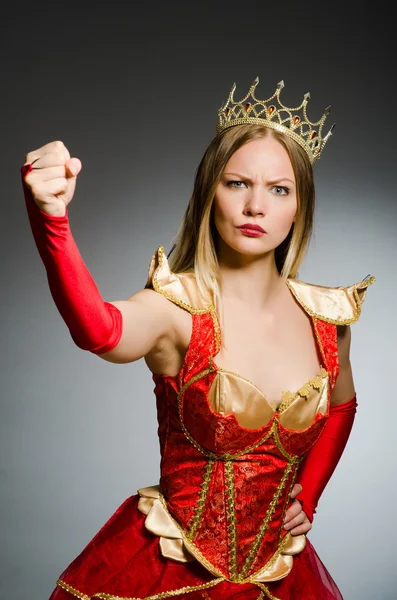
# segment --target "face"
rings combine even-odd
[[[214,220],[219,236],[219,252],[222,254],[234,251],[243,255],[256,257],[272,251],[286,238],[294,221],[297,209],[296,186],[294,173],[287,151],[275,138],[269,136],[248,142],[236,151],[228,161],[216,190],[214,201]],[[239,228],[246,223],[259,225],[266,233],[255,236]]]

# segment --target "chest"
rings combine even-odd
[[[298,307],[289,305],[280,308],[280,313],[276,310],[270,314],[256,313],[252,310],[250,315],[231,306],[226,305],[220,319],[221,345],[219,351],[214,357],[215,365],[222,370],[232,372],[250,381],[260,389],[270,403],[276,406],[280,403],[283,392],[296,390],[320,373],[321,365],[321,355],[312,319]]]

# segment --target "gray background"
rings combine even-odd
[[[151,255],[160,244],[168,251],[191,192],[195,168],[215,131],[216,113],[234,81],[237,85],[236,97],[244,95],[253,79],[259,75],[258,97],[269,97],[280,78],[285,80],[283,99],[288,106],[298,104],[305,92],[311,91],[310,118],[317,119],[329,103],[333,108],[328,123],[337,122],[335,131],[315,169],[318,199],[314,237],[299,275],[302,280],[324,285],[351,285],[371,273],[378,278],[368,293],[359,322],[352,326],[352,359],[359,409],[348,447],[321,500],[310,539],[347,600],[395,599],[396,474],[396,309],[396,203],[395,24],[379,3],[368,12],[360,4],[233,2],[99,3],[56,2],[19,3],[2,10],[1,173],[2,182],[1,257],[2,309],[0,449],[0,597],[9,600],[43,600],[49,596],[57,578],[127,496],[159,480],[159,454],[153,384],[144,360],[128,365],[111,365],[76,347],[50,296],[45,273],[30,232],[19,179],[19,169],[27,152],[59,138],[83,163],[70,213],[71,228],[86,263],[106,300],[124,299],[144,286]]]

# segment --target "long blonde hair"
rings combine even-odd
[[[174,240],[176,245],[169,259],[170,269],[174,272],[194,271],[199,290],[206,295],[210,293],[216,300],[217,307],[221,304],[219,266],[216,251],[216,244],[218,233],[214,224],[213,205],[216,190],[224,169],[231,156],[242,146],[250,141],[270,136],[279,141],[288,153],[295,174],[297,194],[297,211],[295,220],[286,238],[275,250],[275,262],[281,277],[285,280],[289,277],[295,277],[306,252],[312,232],[314,215],[315,195],[312,166],[306,153],[297,143],[284,133],[256,124],[247,124],[227,128],[213,138],[206,150],[196,172],[192,195]]]

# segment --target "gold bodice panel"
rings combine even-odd
[[[283,393],[281,405],[275,407],[270,404],[261,390],[254,384],[236,373],[222,369],[217,369],[217,374],[209,390],[208,401],[213,410],[222,415],[228,415],[233,414],[241,427],[248,429],[257,429],[267,424],[272,418],[275,412],[279,414],[278,421],[286,428],[298,431],[308,428],[317,413],[326,414],[328,405],[329,381],[328,371],[321,366],[321,374],[311,379],[294,393],[287,391]]]

